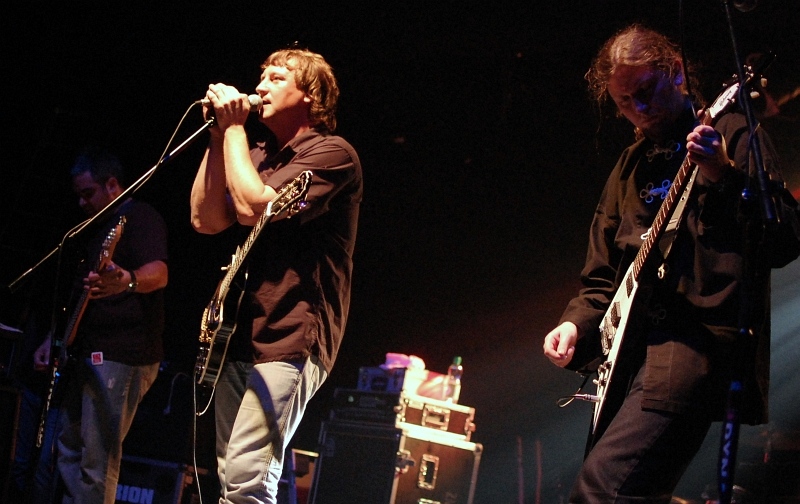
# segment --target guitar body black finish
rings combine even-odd
[[[205,408],[200,409],[196,414],[200,415],[206,411],[225,360],[230,340],[236,329],[236,319],[247,281],[247,272],[240,273],[240,268],[263,228],[276,216],[286,213],[288,219],[306,207],[306,198],[312,179],[312,172],[307,170],[302,173],[292,181],[284,185],[262,214],[243,244],[235,252],[229,265],[223,269],[226,273],[220,282],[210,302],[204,311],[201,321],[200,343],[195,366],[195,382],[211,391]]]
[[[195,379],[198,384],[212,387],[216,386],[227,352],[231,336],[235,332],[237,315],[245,290],[247,282],[247,272],[237,276],[231,284],[230,288],[226,293],[221,293],[219,287],[209,305],[205,308],[201,324],[201,330],[200,343],[195,370]]]

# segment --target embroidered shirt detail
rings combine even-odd
[[[652,203],[657,195],[662,200],[664,200],[670,188],[672,183],[669,179],[665,179],[662,183],[660,187],[656,188],[653,183],[648,183],[645,188],[640,191],[640,198],[644,199],[646,203]]]
[[[664,158],[667,160],[671,159],[675,153],[679,152],[681,148],[681,144],[679,142],[671,141],[668,145],[664,147],[660,147],[658,144],[654,144],[653,148],[649,149],[646,153],[646,155],[648,162],[652,162],[655,157],[660,154],[664,154]]]

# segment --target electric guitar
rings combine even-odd
[[[644,266],[651,258],[651,253],[654,247],[664,235],[670,219],[675,223],[680,221],[682,215],[673,215],[680,199],[689,197],[684,191],[697,170],[697,166],[687,160],[683,161],[649,230],[645,235],[642,245],[620,284],[599,326],[603,360],[597,368],[597,378],[593,381],[597,388],[596,396],[581,397],[595,402],[591,427],[590,443],[599,438],[605,430],[618,409],[625,394],[626,379],[615,374],[619,362],[625,360],[625,333],[639,286],[640,277]],[[733,104],[737,102],[740,86],[738,82],[726,88],[706,110],[702,120],[703,124],[711,125]]]
[[[37,437],[37,447],[40,447],[43,439],[46,416],[51,406],[54,391],[62,374],[70,359],[69,353],[75,341],[79,324],[84,314],[90,299],[88,290],[82,289],[79,297],[75,304],[64,330],[61,337],[53,340],[51,347],[52,351],[50,371],[51,375],[48,391]],[[96,272],[107,268],[111,262],[116,247],[122,235],[126,221],[125,216],[120,216],[118,222],[107,234],[101,246],[101,250],[92,270]]]
[[[199,340],[199,348],[195,369],[195,380],[197,384],[208,386],[213,390],[217,383],[231,337],[236,328],[236,317],[243,294],[247,275],[245,271],[241,280],[236,278],[241,265],[264,226],[276,216],[285,213],[290,217],[301,211],[306,205],[305,199],[312,181],[312,171],[305,171],[296,178],[282,187],[276,196],[267,206],[242,245],[237,248],[229,265],[223,268],[226,273],[219,283],[211,300],[203,312]],[[224,318],[226,307],[232,311],[232,317]]]

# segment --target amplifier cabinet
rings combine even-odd
[[[331,421],[381,423],[401,427],[408,424],[421,426],[452,435],[463,440],[469,441],[475,428],[474,418],[475,408],[403,392],[380,392],[340,388],[334,390],[334,405],[331,412]]]
[[[351,504],[355,502],[375,504],[472,504],[482,450],[482,444],[467,441],[420,426],[406,424],[401,428],[376,424],[330,421],[323,423],[320,435],[319,457],[316,463],[310,498],[310,504]]]
[[[123,455],[118,483],[115,504],[129,503],[145,504],[179,504],[182,498],[186,477],[186,468],[183,464]]]

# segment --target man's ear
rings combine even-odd
[[[108,193],[114,197],[116,197],[123,192],[123,190],[119,183],[118,179],[112,176],[105,183],[105,188]]]
[[[673,79],[674,85],[678,87],[682,86],[685,82],[685,78],[683,65],[681,61],[677,59],[674,64],[674,75]]]

